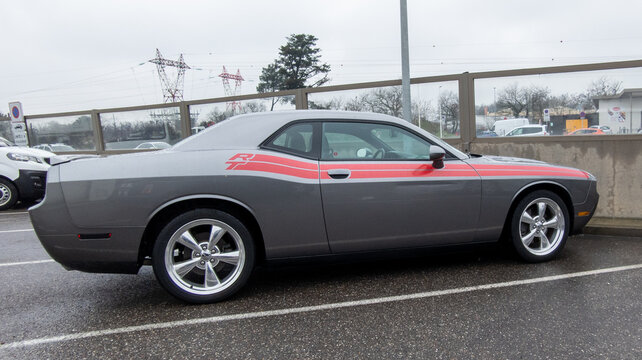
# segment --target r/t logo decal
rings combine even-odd
[[[227,170],[231,170],[235,169],[238,165],[245,164],[247,164],[253,157],[254,159],[255,154],[240,153],[235,155],[228,159],[229,160],[225,163],[229,165],[226,169]]]

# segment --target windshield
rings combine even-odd
[[[425,130],[420,128],[413,124],[407,124],[410,126],[416,131],[420,132],[424,136],[428,138],[438,146],[442,147],[446,151],[461,159],[466,159],[471,157],[467,154],[460,151],[440,138],[432,134]]]

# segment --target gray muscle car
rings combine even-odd
[[[465,154],[421,129],[402,120],[380,114],[325,111],[290,111],[242,115],[221,122],[162,151],[91,158],[54,159],[47,175],[46,199],[29,210],[35,231],[48,253],[66,268],[90,272],[136,273],[143,264],[152,264],[157,279],[168,292],[185,301],[201,303],[225,299],[243,286],[257,261],[418,247],[490,242],[505,238],[526,262],[549,261],[561,251],[569,234],[578,232],[590,220],[598,201],[595,177],[584,171],[531,160]]]

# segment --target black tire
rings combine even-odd
[[[17,190],[14,184],[10,181],[4,178],[0,178],[0,211],[10,209],[15,205],[18,200],[19,195]]]
[[[564,247],[568,237],[570,226],[569,213],[564,201],[556,194],[547,190],[537,190],[525,196],[517,205],[511,217],[511,239],[514,250],[524,260],[530,262],[541,262],[550,260],[557,256]],[[543,209],[543,217],[541,209]]]
[[[243,223],[228,213],[212,209],[198,209],[178,215],[162,229],[155,242],[152,254],[152,262],[155,275],[162,287],[178,299],[192,303],[211,303],[227,299],[243,287],[249,278],[253,269],[255,260],[255,248],[251,234]],[[221,230],[223,235],[217,236]],[[195,241],[187,240],[191,237]]]

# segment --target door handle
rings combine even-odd
[[[328,174],[331,178],[336,179],[345,179],[350,177],[351,171],[348,169],[330,169],[329,171],[328,169]]]

